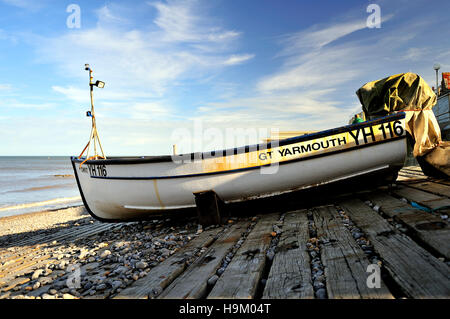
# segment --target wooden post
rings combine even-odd
[[[210,190],[194,193],[198,216],[200,224],[205,227],[211,225],[218,225],[222,224],[221,217],[221,212],[224,213],[224,203],[216,193],[212,190]]]

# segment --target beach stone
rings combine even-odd
[[[63,294],[63,299],[76,299],[76,297],[68,293],[64,293],[66,294]]]
[[[100,290],[101,291],[106,289],[107,287],[107,285],[103,283],[100,284],[96,286],[96,290]]]
[[[216,273],[217,273],[218,276],[222,275],[225,270],[225,269],[226,268],[222,267],[218,269]]]
[[[136,264],[136,268],[140,269],[144,269],[148,267],[148,264],[146,262],[142,261],[138,261]]]
[[[51,289],[47,292],[52,295],[55,295],[59,292],[55,289]]]
[[[362,237],[364,235],[358,232],[355,232],[351,235],[353,235],[354,239],[358,239]]]
[[[120,280],[116,280],[111,283],[113,291],[115,289],[119,289],[117,288],[121,287],[122,283]]]
[[[43,269],[39,269],[35,271],[32,275],[31,279],[34,280],[38,278],[42,273],[43,275],[44,270]]]
[[[65,287],[66,287],[66,281],[64,280],[61,280],[53,282],[53,287],[56,289],[61,289]]]
[[[38,289],[41,285],[41,284],[38,280],[37,282],[33,284],[33,290]]]
[[[161,256],[164,257],[168,257],[170,254],[170,250],[166,248],[162,248],[161,251]]]
[[[318,289],[315,293],[316,297],[319,299],[326,299],[326,292],[325,288],[322,288]]]
[[[210,277],[207,282],[208,285],[212,286],[216,283],[219,278],[217,275],[214,275]]]
[[[106,250],[102,252],[100,256],[100,258],[105,258],[110,255],[111,255],[111,251],[110,250]]]
[[[89,252],[89,250],[82,248],[78,256],[79,259],[83,259],[88,256]]]
[[[321,288],[324,288],[325,286],[325,284],[324,283],[319,281],[315,281],[313,285],[315,290],[316,288],[317,290]]]
[[[53,279],[51,277],[47,276],[43,277],[41,277],[37,280],[39,281],[41,285],[45,285],[49,284],[53,282]]]
[[[100,263],[96,262],[91,262],[93,263],[89,263],[83,266],[82,267],[82,272],[89,271],[93,270],[99,267],[100,265]]]
[[[276,225],[273,226],[273,231],[278,235],[282,233],[281,229]]]
[[[40,297],[43,299],[55,299],[55,296],[53,295],[47,294],[49,293],[45,293]]]

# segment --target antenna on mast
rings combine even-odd
[[[89,71],[90,100],[91,102],[91,110],[86,112],[86,116],[91,117],[92,121],[92,126],[89,140],[87,144],[78,158],[81,158],[83,154],[87,149],[86,155],[86,159],[80,165],[80,166],[84,163],[89,160],[102,159],[106,159],[100,141],[96,125],[94,106],[93,99],[93,87],[96,86],[99,88],[104,88],[105,84],[104,82],[100,81],[93,82],[93,77],[92,75],[93,71],[90,67],[89,64],[85,64],[85,70]],[[89,154],[91,143],[93,144],[94,152],[93,156],[89,157]],[[97,143],[99,147],[101,152],[101,156],[97,151]]]

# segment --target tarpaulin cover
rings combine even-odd
[[[413,152],[414,157],[422,157],[429,163],[442,172],[450,176],[450,142],[442,142],[440,128],[431,108],[436,104],[437,99],[436,95],[426,82],[419,75],[412,73],[402,73],[379,80],[367,83],[359,89],[356,93],[362,105],[366,118],[371,119],[387,115],[394,112],[405,111],[406,115],[405,122],[406,129],[415,141]]]

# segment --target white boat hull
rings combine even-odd
[[[354,125],[301,137],[281,141],[279,145],[258,145],[259,149],[250,147],[234,150],[233,155],[223,156],[226,152],[211,158],[201,154],[189,154],[175,157],[170,160],[166,157],[156,158],[123,158],[89,161],[81,166],[82,159],[71,158],[82,198],[89,212],[98,219],[111,221],[141,218],[162,211],[195,207],[195,193],[210,190],[214,191],[226,202],[236,202],[295,191],[388,169],[394,167],[401,169],[406,155],[406,143],[403,116],[397,116],[358,125]],[[197,155],[201,158],[192,160]]]

